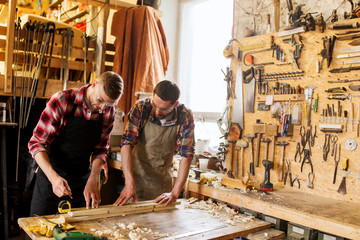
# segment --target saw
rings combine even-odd
[[[242,79],[243,79],[241,63],[239,63],[236,74],[235,97],[234,96],[233,109],[232,122],[237,123],[238,123],[241,129],[240,131],[244,129],[243,109],[243,94]]]
[[[243,75],[243,80],[246,85],[245,105],[245,112],[250,113],[254,113],[255,92],[255,83],[256,81],[254,73],[254,69],[252,66],[251,68],[244,72]]]

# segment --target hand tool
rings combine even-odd
[[[244,111],[243,104],[243,90],[242,81],[243,77],[242,75],[243,73],[241,68],[241,64],[240,62],[237,68],[236,75],[235,89],[233,105],[232,122],[237,123],[239,124],[241,133],[244,128],[244,121],[243,114],[244,116],[243,109]]]
[[[294,158],[294,162],[297,162],[297,158],[299,163],[300,161],[301,163],[301,154],[300,147],[300,143],[298,142],[296,146],[296,152]],[[298,155],[298,159],[297,157]]]
[[[233,72],[232,71],[229,67],[226,67],[226,73],[221,69],[222,73],[223,71],[224,76],[224,80],[227,84],[227,95],[226,99],[229,100],[232,96],[231,86],[232,76]],[[62,75],[60,75],[60,79],[62,79]]]
[[[276,45],[274,44],[272,44],[270,48],[261,49],[247,52],[243,57],[243,61],[244,65],[249,66],[257,66],[270,65],[275,63],[273,62],[258,63],[254,63],[248,64],[248,62],[246,60],[247,56],[249,55],[253,55],[253,54],[262,52],[271,51],[275,49],[276,49]]]
[[[249,143],[250,159],[250,171],[251,175],[255,175],[254,166],[253,148],[253,139],[255,138],[255,134],[247,134],[242,137],[244,137],[248,139]]]
[[[360,81],[360,78],[356,78],[358,79],[348,79],[342,80],[328,81],[328,83],[344,83],[356,81]],[[351,89],[351,88],[349,85],[350,89],[352,90],[354,89]],[[357,84],[356,86],[358,86]]]
[[[236,156],[235,147],[236,141],[229,140],[230,141],[228,141],[230,145],[231,143],[231,159],[229,167],[228,166],[227,176],[231,178],[235,178],[233,174],[233,169],[232,171],[233,166],[234,152]]]
[[[326,90],[325,91],[325,92],[330,93],[342,93],[347,92],[346,88],[344,87],[337,87],[333,88],[330,88]]]
[[[311,108],[313,92],[314,89],[318,87],[314,86],[306,86],[305,89],[306,93],[305,91],[305,96],[308,101],[308,105],[307,108],[308,106],[307,117],[307,126],[310,126],[311,112]]]
[[[304,156],[303,160],[301,164],[301,172],[302,172],[304,164],[305,163],[309,164],[311,168],[311,172],[313,172],[313,167],[310,156],[310,151],[307,149],[305,149],[304,152]]]
[[[359,70],[360,68],[360,66],[355,66],[357,67],[340,68],[331,69],[329,72],[332,73],[338,73],[349,72],[355,70]]]
[[[346,149],[350,151],[354,151],[355,150],[357,146],[357,142],[353,139],[348,139],[345,143],[345,145]]]
[[[265,143],[265,155],[264,159],[267,160],[268,160],[268,148],[269,144],[271,141],[271,139],[267,138],[261,138],[261,141]]]
[[[287,36],[299,33],[305,32],[305,28],[304,26],[300,26],[302,27],[295,28],[288,30],[280,32],[278,32],[278,36],[281,37]]]
[[[270,181],[270,169],[274,168],[273,167],[273,163],[267,160],[263,160],[262,163],[264,165],[265,169],[265,180],[264,182],[260,184],[260,189],[263,191],[273,191],[273,185]]]
[[[343,132],[342,129],[328,129],[324,128],[320,130],[321,132],[328,133],[342,133]]]
[[[55,26],[50,26],[49,29],[51,41],[51,45],[49,46],[48,51],[50,47],[50,49],[48,57],[48,64],[46,72],[44,85],[43,92],[43,96],[45,96],[47,84],[48,78],[49,78],[50,70],[52,56],[54,43],[55,37]],[[85,65],[85,76],[86,74],[86,63]],[[84,84],[86,84],[85,82]]]
[[[296,174],[294,179],[292,181],[292,186],[294,186],[294,182],[297,182],[298,187],[300,190],[300,182],[298,178],[298,175]]]
[[[348,113],[345,109],[344,114],[344,124],[345,132],[347,132],[347,126],[348,118],[347,120],[348,114]]]
[[[265,130],[266,126],[265,124],[256,124],[254,125],[253,126],[253,132],[257,134],[257,145],[256,152],[255,163],[255,167],[259,167],[260,152],[261,142],[261,137],[264,132],[265,134]],[[264,159],[267,160],[267,158]]]
[[[360,91],[360,85],[349,85],[348,87],[353,91]]]
[[[316,135],[317,129],[317,125],[315,125],[314,135],[313,133],[312,135],[312,125],[310,128],[311,136],[310,137],[311,147],[313,147],[315,142],[315,137],[318,137]]]
[[[292,177],[291,168],[291,164],[290,160],[285,160],[286,162],[286,167],[284,181],[284,185],[286,185],[287,176],[289,175],[289,180],[291,188],[293,185]]]
[[[63,213],[71,212],[71,206],[70,202],[66,200],[63,200],[59,202],[58,207],[58,212],[62,214]]]
[[[310,172],[308,174],[308,182],[307,187],[312,189],[313,187],[313,183],[315,175],[314,173]]]
[[[360,46],[352,46],[354,47],[350,47],[338,49],[337,48],[336,52],[341,53],[347,53],[360,52]]]
[[[314,105],[312,109],[313,111],[314,109],[315,114],[317,112],[318,108],[319,95],[317,93],[315,100]]]
[[[351,23],[341,24],[337,23],[339,24],[330,24],[328,25],[328,29],[340,29],[355,28],[359,27],[359,23],[357,22],[353,23]]]
[[[349,40],[353,39],[360,38],[360,34],[354,34],[350,35],[337,37],[337,40],[343,41],[344,40]]]
[[[239,173],[239,150],[242,148],[239,145],[239,141],[240,140],[236,141],[235,149],[236,155],[235,171],[235,177],[238,177]]]
[[[255,93],[255,81],[256,81],[254,73],[254,69],[253,67],[251,68],[245,72],[243,72],[243,81],[246,85],[245,102],[245,112],[248,113],[253,113],[254,111]]]
[[[306,144],[306,136],[305,127],[303,126],[300,127],[300,131],[301,141],[302,149],[300,153],[300,154],[304,151]]]
[[[327,157],[330,150],[330,143],[331,135],[329,134],[325,134],[325,138],[323,148],[323,160],[326,161],[327,161]]]
[[[359,57],[360,55],[360,53],[346,53],[348,54],[343,54],[337,55],[337,57],[335,58],[340,59],[348,58]]]
[[[334,158],[335,166],[333,180],[333,184],[335,184],[336,180],[337,170],[340,159],[341,151],[341,144],[339,144],[339,151],[338,155],[337,154],[337,149],[335,150],[335,154]],[[337,156],[339,156],[337,157],[335,156]]]
[[[276,142],[276,145],[281,146],[281,157],[279,162],[278,177],[278,181],[283,181],[283,165],[284,161],[285,149],[286,145],[290,144],[289,143],[285,141],[280,141]]]
[[[355,33],[359,33],[360,31],[360,30],[350,30],[348,31],[335,33],[335,35],[343,35]]]
[[[248,142],[244,140],[239,140],[237,143],[238,147],[239,146],[241,150],[240,168],[241,177],[245,176],[244,175],[244,161],[243,154],[244,148],[248,147]],[[237,176],[238,178],[238,175]]]
[[[331,148],[332,148],[331,151],[331,156],[334,156],[335,148],[336,148],[336,144],[338,140],[338,136],[336,135],[331,136],[330,134]]]
[[[348,98],[347,97],[345,94],[344,94],[331,94],[333,95],[329,95],[328,94],[327,99],[342,100],[342,101]]]
[[[59,226],[54,227],[53,231],[53,235],[55,239],[56,240],[107,240],[107,237],[99,237],[93,236],[93,234],[81,232],[64,232],[61,227],[61,225]]]
[[[341,183],[338,189],[338,192],[342,195],[346,194],[346,175],[344,175],[342,179]],[[348,163],[349,159],[347,158],[343,158],[342,163],[342,168],[344,171],[348,171]]]

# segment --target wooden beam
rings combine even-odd
[[[7,39],[5,51],[5,79],[4,92],[6,93],[10,93],[12,89],[12,68],[13,58],[14,38],[15,24],[16,4],[16,0],[10,0],[9,5],[9,9],[7,26],[6,39]]]
[[[274,17],[275,31],[278,32],[279,32],[280,26],[280,0],[273,0],[274,2]]]

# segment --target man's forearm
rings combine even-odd
[[[187,179],[191,163],[191,160],[183,157],[181,160],[180,164],[176,181],[173,188],[172,193],[176,195],[177,198],[179,196],[183,186]]]
[[[59,176],[53,168],[50,162],[48,154],[46,151],[40,151],[42,152],[38,152],[34,157],[37,163],[42,170],[45,174],[49,180],[51,182],[52,182]]]
[[[121,149],[121,157],[122,169],[125,179],[125,184],[134,184],[133,170],[132,153],[132,146],[130,145],[123,145]]]

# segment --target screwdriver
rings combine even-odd
[[[344,100],[348,98],[347,97],[345,94],[331,94],[333,95],[328,95],[327,98],[330,99]]]

